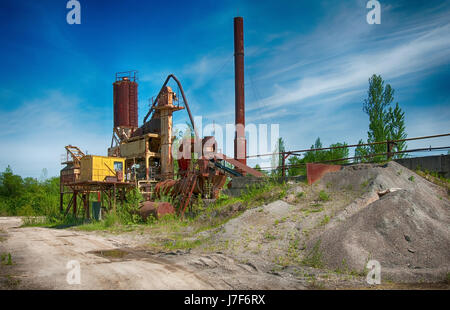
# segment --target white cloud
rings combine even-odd
[[[449,61],[450,49],[450,23],[425,33],[415,39],[393,47],[387,47],[374,53],[351,54],[322,63],[311,70],[307,77],[302,73],[297,80],[286,87],[275,87],[275,92],[261,102],[250,105],[249,110],[263,109],[271,110],[292,104],[302,105],[303,100],[317,96],[323,96],[335,92],[349,91],[356,88],[363,89],[367,87],[367,79],[374,73],[380,74],[386,79],[399,78],[414,73],[439,66]],[[323,67],[332,68],[329,73],[319,74]],[[322,101],[318,100],[315,105],[320,105]]]
[[[103,123],[97,116],[106,111],[85,108],[82,100],[76,97],[64,95],[57,91],[50,91],[44,97],[24,102],[11,111],[1,111],[0,118],[0,136],[2,148],[0,154],[0,170],[10,164],[14,172],[24,176],[39,177],[42,169],[47,167],[49,176],[59,175],[61,154],[65,153],[64,146],[70,144],[78,146],[92,154],[106,155],[110,140],[108,133],[109,123]]]

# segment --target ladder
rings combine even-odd
[[[68,145],[69,146],[65,146],[65,148],[67,152],[67,161],[69,161],[68,156],[69,158],[69,154],[72,158],[72,161],[78,163],[79,163],[81,158],[85,156],[85,155],[81,150],[81,149],[76,146]]]

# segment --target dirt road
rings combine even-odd
[[[21,222],[20,218],[0,218],[0,228],[7,233],[6,240],[0,244],[1,253],[11,253],[13,266],[4,266],[3,269],[10,267],[13,272],[13,277],[20,280],[19,287],[28,288],[59,289],[207,289],[215,288],[212,284],[198,277],[192,272],[181,266],[162,260],[137,258],[128,260],[117,259],[124,256],[121,251],[108,251],[126,246],[114,240],[72,231],[42,228],[20,228]],[[74,268],[74,266],[67,268],[68,262],[74,260],[80,263],[80,284],[69,284],[66,280],[68,272]],[[100,255],[104,253],[112,253],[110,258]]]
[[[0,254],[11,254],[12,265],[8,265],[6,257],[0,266],[0,289],[216,289],[285,288],[298,289],[303,287],[301,283],[259,271],[255,266],[239,263],[220,253],[213,253],[209,255],[200,255],[171,253],[161,254],[150,253],[143,248],[130,248],[121,238],[106,237],[65,229],[55,229],[32,227],[20,227],[22,223],[21,219],[16,217],[0,217]],[[70,261],[77,261],[80,267],[80,284],[69,284],[67,280],[68,273],[75,274],[75,265],[67,266]]]

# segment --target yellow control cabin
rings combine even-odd
[[[102,182],[107,181],[113,181],[124,182],[124,176],[125,158],[115,157],[111,157],[92,155],[86,155],[80,159],[80,181],[98,181]]]

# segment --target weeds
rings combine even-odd
[[[10,253],[5,253],[0,255],[0,260],[3,265],[11,265],[13,264],[12,259],[12,257]]]
[[[319,193],[319,197],[318,195],[320,201],[329,201],[330,199],[329,194],[328,194],[323,190],[322,189]]]
[[[416,170],[416,173],[427,180],[437,185],[447,188],[447,189],[450,194],[450,179],[446,178],[438,173],[436,172],[431,172],[427,170]]]
[[[327,215],[324,215],[324,216],[320,223],[321,226],[324,226],[329,223],[330,219],[331,218]]]
[[[266,232],[264,236],[265,239],[268,240],[276,240],[276,236],[269,232]]]
[[[207,239],[197,239],[193,240],[179,240],[167,241],[162,244],[165,249],[168,250],[188,250],[197,247],[203,243]]]
[[[309,266],[315,268],[321,268],[323,267],[322,256],[323,256],[320,250],[320,246],[321,240],[319,239],[315,244],[310,252],[303,260],[302,263],[307,266]]]
[[[300,192],[296,194],[296,198],[300,198],[299,199],[305,196],[305,194],[302,190],[302,192]]]

